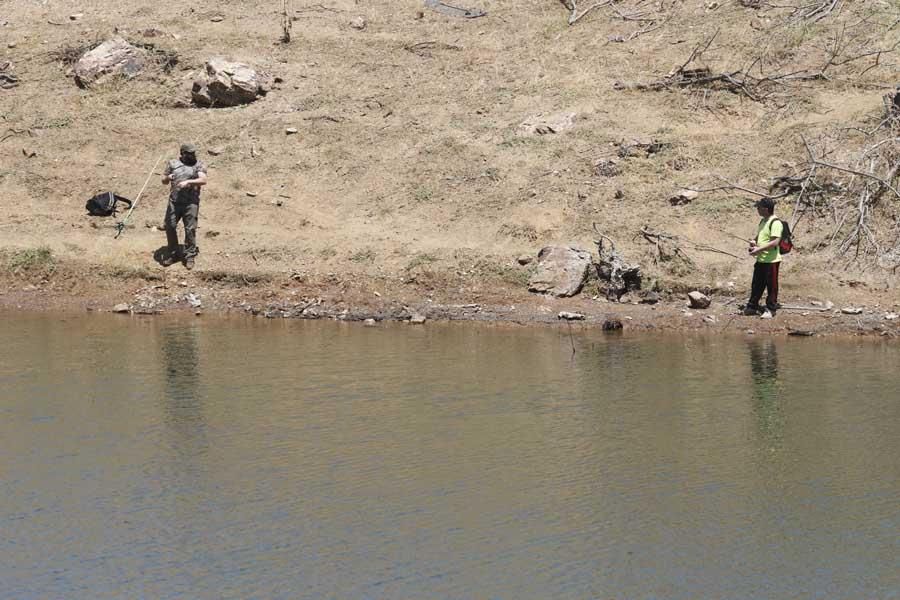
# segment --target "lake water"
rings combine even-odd
[[[234,319],[21,315],[0,315],[0,599],[51,598],[620,599],[890,599],[900,595],[900,346],[870,342],[825,342],[814,339],[606,335],[588,330],[431,324],[422,327]]]

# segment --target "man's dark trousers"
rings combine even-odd
[[[763,292],[768,291],[766,299],[766,307],[773,315],[778,307],[778,295],[780,262],[765,263],[757,262],[754,267],[751,289],[751,293],[748,308],[758,308]]]
[[[173,203],[170,199],[166,212],[164,224],[167,238],[168,250],[173,256],[178,254],[178,237],[176,229],[179,219],[183,223],[185,232],[184,251],[183,258],[194,258],[199,251],[196,245],[196,231],[199,212],[199,202],[180,203]]]

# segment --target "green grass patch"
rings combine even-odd
[[[40,247],[14,250],[8,250],[3,252],[3,264],[6,271],[17,274],[25,273],[30,274],[40,273],[45,274],[52,273],[56,266],[56,262],[51,249],[45,246]]]
[[[100,274],[104,276],[124,280],[128,280],[161,281],[165,279],[162,273],[143,266],[138,267],[122,266],[113,266],[111,267],[106,267],[100,270]]]
[[[437,262],[438,258],[432,255],[425,253],[418,253],[412,257],[406,267],[406,271],[410,272],[418,268]]]
[[[357,263],[371,263],[375,261],[377,255],[375,251],[371,249],[366,249],[355,252],[349,256],[349,261]]]

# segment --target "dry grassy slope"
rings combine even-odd
[[[655,80],[685,60],[694,47],[718,28],[718,40],[706,55],[711,67],[733,69],[759,45],[760,14],[729,0],[711,12],[698,0],[676,4],[664,26],[626,43],[608,43],[609,36],[630,34],[641,26],[599,10],[574,27],[566,27],[566,11],[554,0],[500,0],[483,4],[491,16],[460,21],[428,11],[417,20],[418,0],[295,2],[294,43],[278,45],[280,1],[134,1],[123,3],[49,0],[43,3],[5,2],[2,48],[22,79],[20,88],[0,93],[4,128],[31,129],[35,134],[2,141],[0,247],[46,245],[62,256],[126,266],[153,266],[151,252],[163,244],[164,234],[144,227],[161,221],[166,193],[155,177],[126,237],[114,242],[111,230],[91,228],[82,203],[95,192],[112,188],[133,198],[156,157],[173,155],[183,139],[227,150],[218,157],[206,156],[212,182],[204,193],[200,268],[400,275],[409,268],[517,277],[512,258],[551,242],[573,240],[590,247],[594,221],[636,259],[649,261],[649,247],[632,236],[645,223],[737,252],[744,248],[714,228],[745,233],[755,222],[746,198],[724,192],[707,194],[688,207],[670,207],[665,198],[679,186],[711,184],[716,173],[758,188],[784,163],[800,156],[796,132],[863,119],[881,109],[881,91],[837,81],[803,84],[782,107],[756,104],[728,93],[615,91],[614,82]],[[172,74],[149,73],[132,82],[115,82],[90,91],[79,90],[52,53],[110,36],[114,32],[179,53],[180,63]],[[170,107],[207,58],[224,55],[256,65],[285,80],[267,99],[240,109],[202,110]],[[592,174],[593,161],[616,154],[613,143],[633,137],[651,137],[674,143],[673,149],[654,157],[623,160],[620,176],[605,179]],[[774,54],[797,64],[814,61],[830,30],[823,25],[790,30],[771,40]],[[532,113],[577,111],[577,128],[564,134],[527,138],[516,136],[516,126]],[[703,271],[689,276],[696,283],[746,278],[747,263],[719,255],[693,252]],[[817,274],[828,265],[826,256],[796,254],[785,281],[828,288],[834,280]],[[887,83],[895,62],[867,74],[868,83]],[[427,40],[439,47],[417,55],[403,46]],[[369,20],[364,32],[348,27],[356,14]],[[280,193],[290,196],[280,208],[271,203]],[[36,149],[37,157],[25,159],[22,147]],[[66,21],[72,12],[84,13],[79,22]],[[163,33],[152,38],[142,34],[151,27]],[[285,136],[285,127],[298,127],[299,135]],[[202,236],[210,229],[222,234],[211,240]]]

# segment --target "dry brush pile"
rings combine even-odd
[[[772,197],[787,205],[791,226],[803,225],[805,251],[828,251],[861,269],[877,266],[895,271],[900,267],[900,88],[896,73],[900,72],[900,6],[895,2],[854,2],[850,0],[797,0],[793,1],[741,0],[737,3],[706,1],[704,14],[683,2],[667,0],[598,0],[590,3],[577,0],[560,0],[569,12],[569,26],[588,27],[593,20],[610,19],[633,24],[633,33],[609,41],[626,43],[646,33],[661,36],[694,27],[702,30],[705,15],[717,15],[706,34],[661,76],[648,75],[636,81],[618,81],[614,88],[623,92],[685,92],[701,99],[691,107],[714,111],[715,98],[736,97],[770,116],[768,122],[813,106],[818,92],[841,94],[849,91],[871,93],[873,107],[865,122],[799,126],[779,141],[790,148],[796,157],[783,173],[770,173],[768,189],[759,190],[735,181],[698,191],[732,190],[758,197]]]

